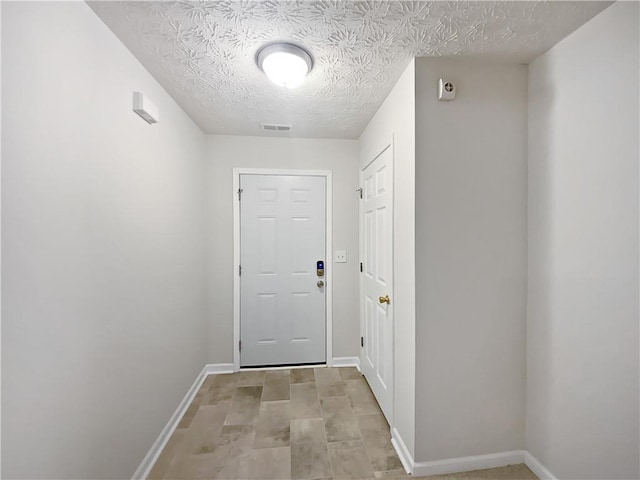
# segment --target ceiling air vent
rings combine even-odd
[[[262,129],[266,131],[273,131],[286,132],[290,131],[292,127],[291,125],[273,124],[260,124]]]

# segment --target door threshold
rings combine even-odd
[[[238,369],[241,371],[249,371],[272,370],[299,369],[306,368],[319,368],[328,366],[326,362],[317,362],[319,363],[295,364],[286,364],[274,365],[258,366],[242,366]]]

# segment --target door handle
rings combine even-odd
[[[324,283],[322,280],[320,280],[317,282],[317,286],[320,288],[324,287],[325,284]]]
[[[383,297],[379,297],[379,303],[384,304],[382,303],[390,304],[390,299],[388,295],[387,295]]]

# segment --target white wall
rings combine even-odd
[[[233,359],[233,279],[235,274],[233,263],[233,226],[232,203],[235,195],[232,190],[233,168],[254,168],[332,170],[333,176],[333,250],[347,250],[347,263],[334,264],[328,258],[327,265],[333,268],[333,336],[333,357],[357,356],[359,348],[358,295],[358,198],[355,190],[358,184],[357,140],[302,139],[211,135],[208,138],[208,168],[209,204],[212,208],[210,219],[209,266],[210,331],[208,344],[210,363],[231,363]]]
[[[478,63],[469,60],[416,59],[416,293],[416,461],[429,461],[515,450],[524,448],[526,265],[526,154],[527,66]],[[440,76],[453,81],[457,87],[457,99],[451,102],[437,101],[437,87]]]
[[[415,224],[415,128],[415,62],[411,61],[384,102],[360,137],[360,169],[364,169],[393,137],[394,145],[394,213],[393,236],[394,276],[393,297],[394,319],[394,407],[392,427],[405,445],[411,456],[414,452],[415,392]]]
[[[0,107],[2,104],[2,64],[1,60],[2,54],[2,8],[0,5]],[[2,159],[2,115],[0,115],[0,213],[2,204],[1,185]],[[0,274],[0,360],[2,357],[2,287],[1,289],[2,281],[2,277]],[[1,221],[1,213],[0,215],[0,269],[1,271],[2,257],[1,252],[2,248]],[[2,436],[0,433],[0,476],[1,478],[2,466]],[[2,431],[1,412],[1,407],[0,410],[0,432]],[[1,388],[0,389],[0,407],[2,404]],[[2,377],[1,368],[0,369],[0,387],[1,385]]]
[[[527,449],[559,479],[639,478],[639,306],[638,165],[639,153],[639,10],[637,2],[617,2],[532,63],[529,68],[529,269],[527,348]]]
[[[2,436],[3,478],[129,478],[206,362],[204,235],[205,143],[203,134],[83,2],[2,2],[2,116],[3,132],[2,155]],[[161,108],[161,123],[150,127],[130,110],[133,90],[141,90]]]

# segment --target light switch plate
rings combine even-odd
[[[334,263],[346,263],[347,261],[347,254],[345,250],[336,250],[334,253]]]

